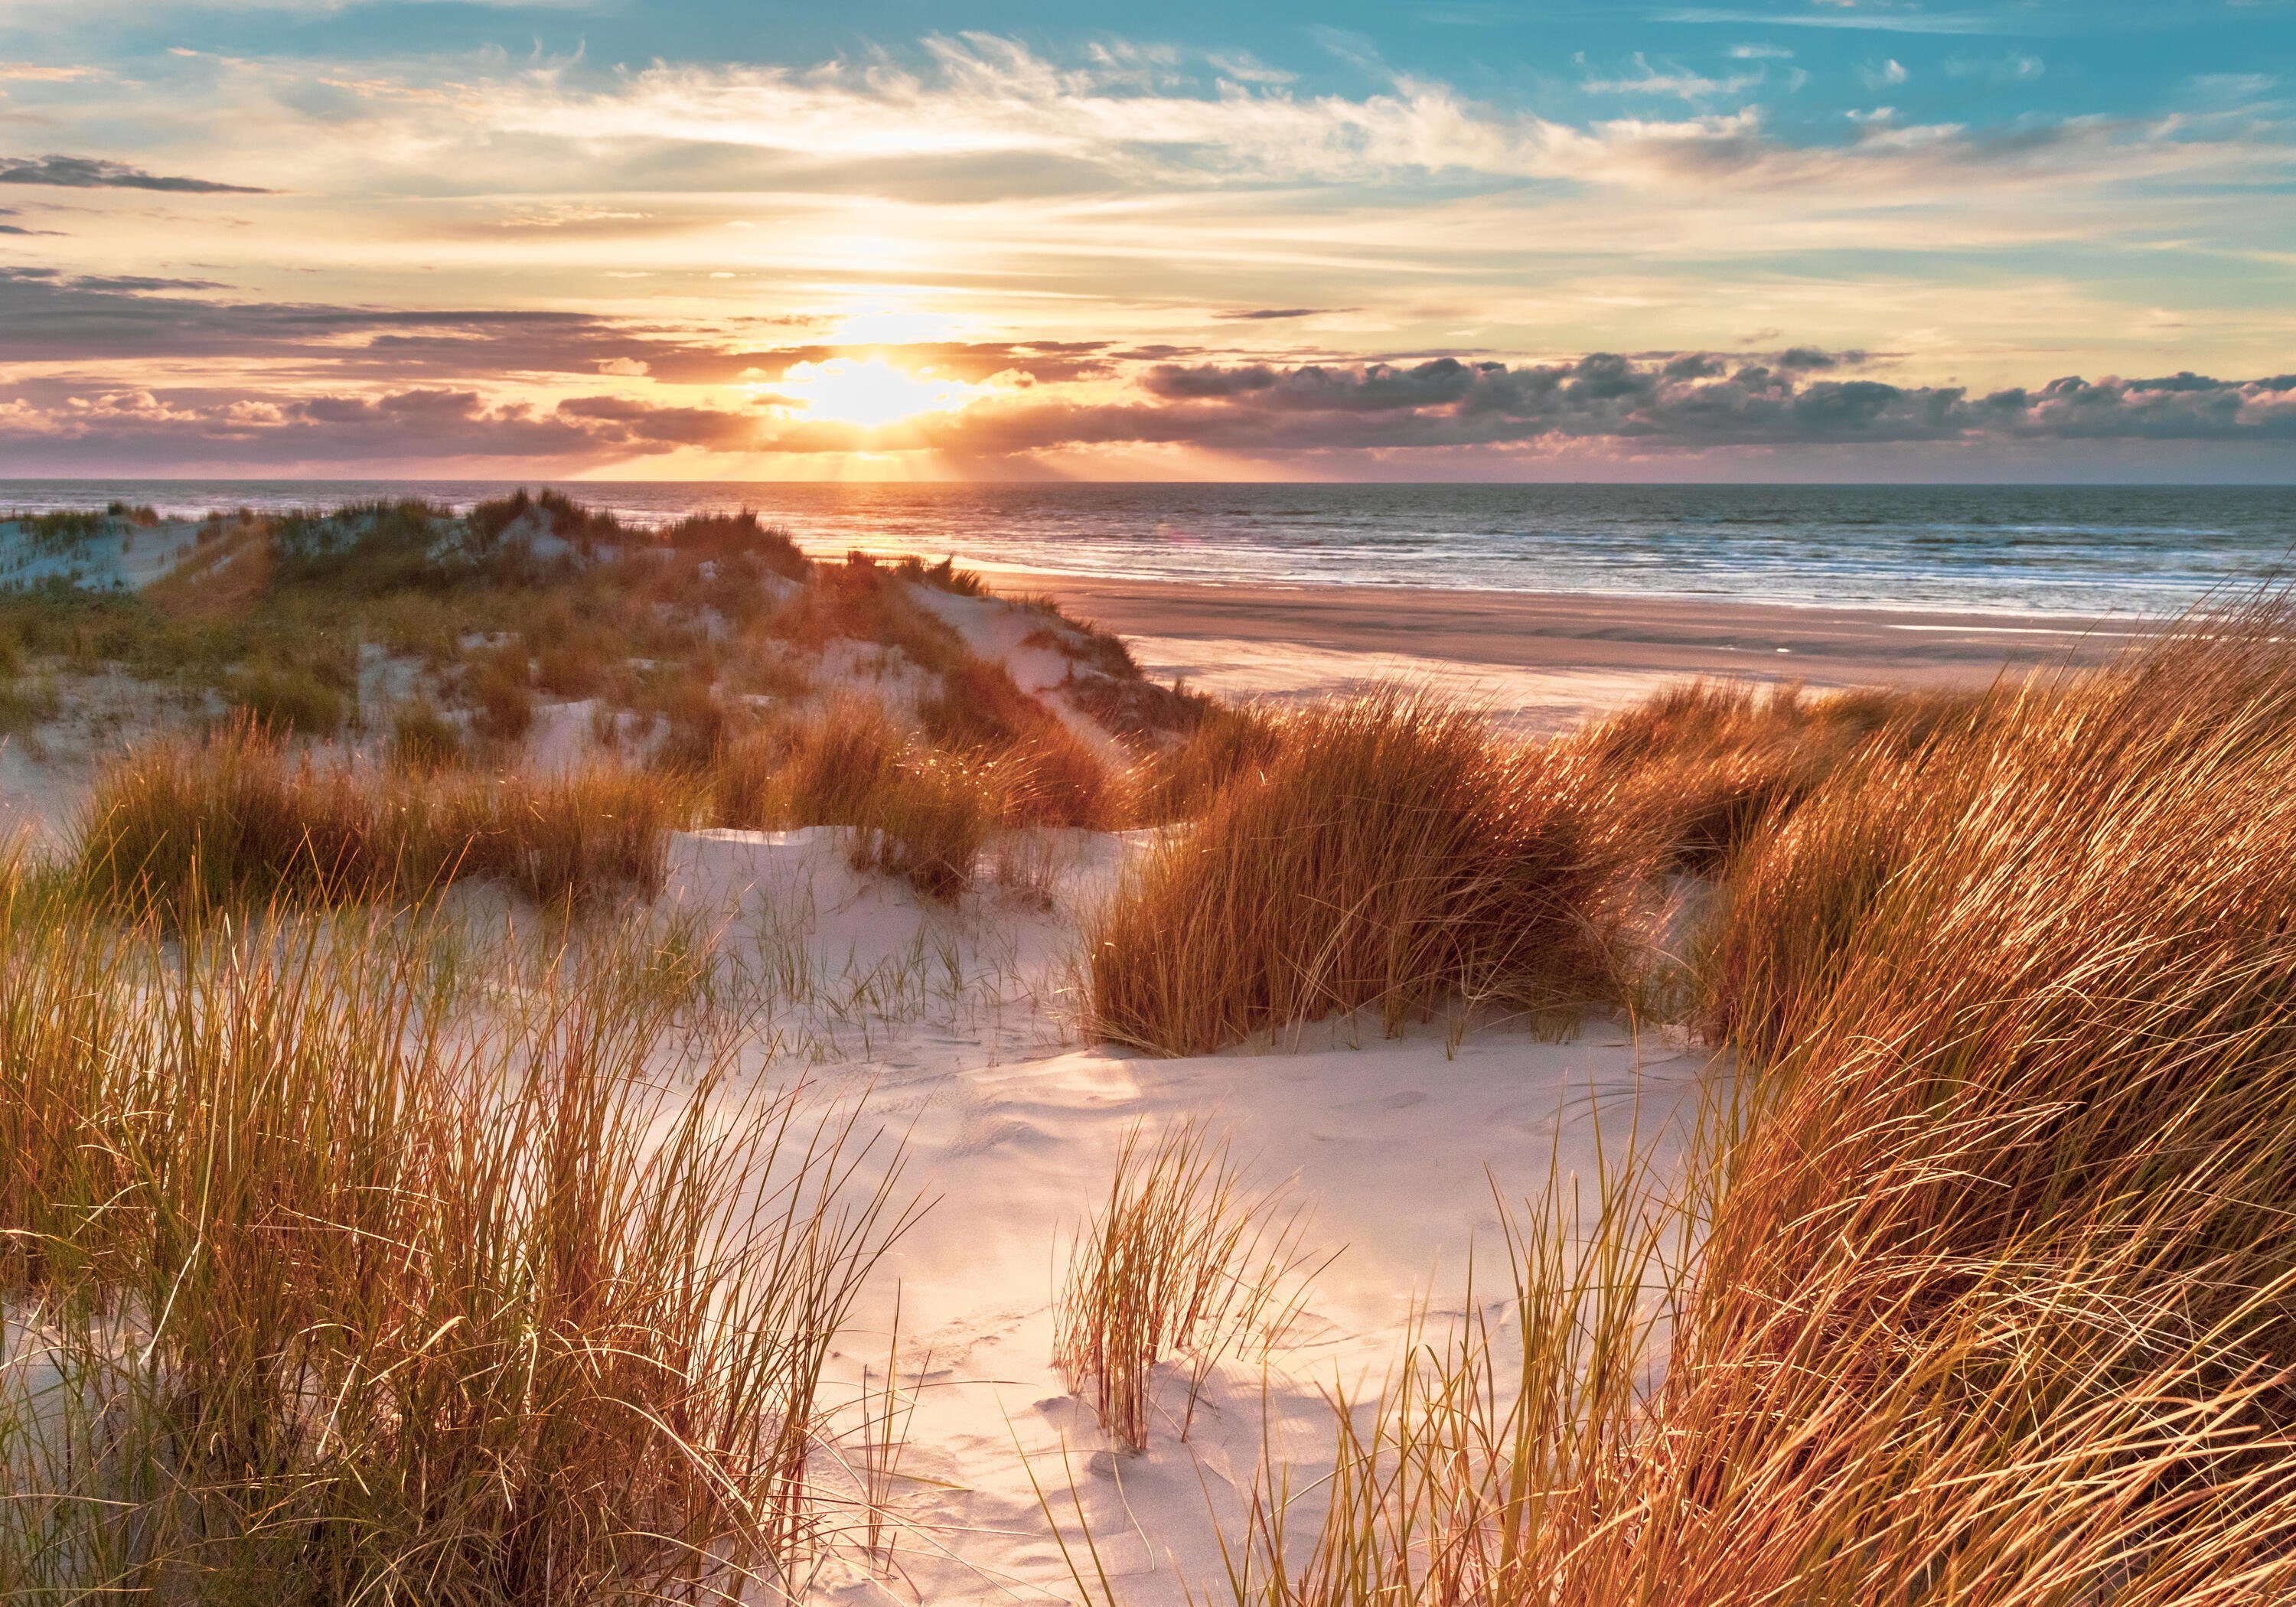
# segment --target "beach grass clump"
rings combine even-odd
[[[452,767],[463,758],[463,737],[462,727],[430,700],[415,698],[402,704],[393,712],[389,755],[393,765],[414,774],[431,774]]]
[[[767,827],[826,825],[845,828],[853,867],[900,877],[931,898],[951,898],[970,885],[982,849],[1004,811],[1003,778],[990,767],[919,744],[873,701],[846,699],[815,717],[758,733],[728,749],[709,776],[714,808],[726,823]]]
[[[309,666],[257,663],[232,676],[225,685],[229,701],[256,723],[283,734],[323,737],[332,735],[341,727],[351,704],[345,689],[323,677]]]
[[[914,748],[902,754],[860,808],[849,836],[849,858],[856,870],[871,870],[903,879],[929,898],[952,898],[971,886],[983,849],[1004,811],[1002,779],[992,767],[946,753]]]
[[[1096,808],[1106,772],[1088,753],[1080,766],[1061,744],[1026,742],[1004,752],[947,751],[919,740],[872,700],[845,699],[814,716],[766,725],[723,748],[703,779],[713,820],[754,830],[821,825],[846,828],[853,866],[899,877],[933,898],[953,898],[972,884],[983,850],[994,832],[1020,825],[1076,824],[1078,811]]]
[[[1013,828],[1040,826],[1095,830],[1106,829],[1120,816],[1120,791],[1105,761],[1055,717],[1047,713],[1046,725],[1001,750],[991,750],[985,762],[1000,791],[999,824]]]
[[[1045,701],[1022,691],[1004,665],[967,654],[945,671],[941,691],[921,705],[919,716],[925,735],[937,748],[994,767],[1002,776],[1005,796],[1005,824],[1102,828],[1112,820],[1117,792],[1106,764]]]
[[[669,834],[684,824],[691,810],[685,791],[656,775],[613,764],[598,764],[565,771],[474,778],[444,798],[444,830],[430,827],[430,857],[442,878],[495,875],[545,906],[570,906],[628,890],[652,896],[664,882]]]
[[[681,796],[660,776],[606,764],[552,776],[403,771],[378,776],[294,755],[264,727],[242,720],[203,740],[155,742],[101,773],[74,835],[70,874],[84,893],[105,905],[189,922],[212,912],[283,902],[319,906],[418,901],[465,877],[506,880],[545,903],[579,901],[626,888],[652,891],[663,876],[668,837],[685,812]]]
[[[816,651],[840,638],[875,644],[895,651],[926,674],[939,676],[957,666],[969,656],[960,634],[926,607],[895,566],[882,565],[867,553],[856,552],[840,563],[817,563],[811,567],[808,582],[787,602],[779,617],[778,627],[795,641]]]
[[[1250,705],[1205,700],[1195,705],[1193,722],[1180,741],[1151,754],[1136,765],[1128,779],[1126,816],[1140,824],[1167,824],[1200,818],[1226,787],[1242,777],[1260,777],[1283,750],[1285,726],[1273,713]]]
[[[383,893],[375,816],[360,785],[348,772],[297,760],[264,726],[245,718],[227,725],[206,740],[154,742],[100,773],[78,824],[72,858],[78,885],[102,903],[135,909],[162,908],[186,915],[220,906],[286,899],[349,902]]]
[[[463,671],[458,690],[472,709],[471,728],[475,734],[496,745],[514,742],[525,736],[533,725],[536,707],[531,660],[522,643],[513,640],[474,653]]]
[[[903,579],[954,595],[976,598],[988,595],[988,588],[981,577],[975,572],[956,569],[953,554],[928,565],[921,556],[910,555],[902,558],[892,566],[894,573]]]
[[[709,775],[712,810],[721,824],[751,829],[856,824],[871,809],[873,799],[890,783],[910,743],[908,736],[876,700],[847,696],[834,700],[816,715],[764,725],[722,750]]]
[[[926,735],[938,745],[958,751],[1006,748],[1058,721],[1037,700],[1022,692],[1004,665],[967,653],[951,664],[943,675],[941,690],[920,707],[919,717]]]
[[[1170,1054],[1201,1054],[1265,1030],[1369,1006],[1390,1032],[1453,1000],[1543,1011],[1581,1006],[1617,987],[1606,905],[1626,850],[1575,807],[1579,782],[1554,750],[1496,739],[1477,713],[1426,693],[1390,690],[1275,716],[1276,756],[1219,790],[1201,820],[1158,843],[1129,873],[1089,939],[1088,1026],[1097,1037]]]
[[[672,1080],[654,1070],[663,1022],[642,1000],[567,968],[514,1012],[470,1018],[440,1000],[414,946],[383,927],[214,928],[180,947],[20,898],[0,912],[0,1293],[11,1313],[11,1347],[0,1359],[0,1578],[39,1599],[579,1601],[796,1599],[841,1521],[812,1477],[827,1425],[822,1368],[865,1278],[905,1222],[890,1169],[866,1162],[848,1123],[701,1070]]]
[[[1592,784],[1608,794],[1601,808],[1652,840],[1662,867],[1710,876],[1766,824],[1791,812],[1868,744],[1915,750],[1978,708],[1982,693],[1874,689],[1811,694],[1798,686],[1689,682],[1629,706],[1564,741],[1585,753]]]
[[[1054,1362],[1073,1392],[1089,1391],[1101,1428],[1129,1452],[1145,1450],[1152,1428],[1152,1392],[1156,1365],[1177,1354],[1186,1357],[1186,1400],[1175,1427],[1185,1440],[1205,1382],[1219,1361],[1257,1339],[1267,1342],[1287,1324],[1301,1292],[1300,1215],[1283,1207],[1282,1194],[1249,1190],[1227,1148],[1197,1120],[1180,1120],[1151,1134],[1144,1125],[1132,1127],[1119,1147],[1106,1201],[1071,1243],[1065,1279],[1057,1295]]]

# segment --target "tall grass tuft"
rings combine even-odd
[[[915,742],[874,702],[851,699],[835,704],[818,716],[753,733],[723,751],[706,779],[713,816],[726,824],[752,828],[831,825],[845,828],[852,865],[903,878],[931,898],[951,898],[970,885],[984,844],[1004,813],[1008,783],[999,768],[965,756],[935,751]]]
[[[1090,939],[1088,1022],[1099,1037],[1167,1054],[1201,1053],[1271,1028],[1371,1006],[1391,1030],[1453,997],[1544,1009],[1578,1005],[1615,987],[1606,901],[1629,848],[1575,805],[1580,782],[1554,750],[1496,740],[1478,715],[1425,694],[1394,690],[1273,717],[1275,756],[1221,790],[1200,822],[1160,843],[1131,874]]]
[[[506,879],[543,901],[573,901],[627,887],[652,891],[662,878],[668,837],[683,807],[662,778],[609,766],[550,777],[464,773],[365,775],[292,755],[262,727],[241,722],[199,742],[158,742],[101,774],[78,828],[72,865],[78,886],[105,903],[184,921],[215,910],[283,901],[316,905],[420,900],[463,876]]]
[[[1279,1195],[1248,1193],[1226,1148],[1196,1121],[1178,1121],[1153,1136],[1136,1126],[1119,1149],[1107,1201],[1074,1242],[1057,1304],[1054,1361],[1073,1391],[1090,1388],[1100,1426],[1129,1451],[1142,1452],[1149,1441],[1153,1368],[1169,1354],[1187,1354],[1186,1406],[1177,1427],[1185,1439],[1205,1380],[1220,1360],[1257,1338],[1266,1343],[1287,1325],[1300,1295],[1300,1214],[1283,1209]]]
[[[1564,742],[1579,753],[1605,796],[1600,807],[1623,826],[1650,836],[1663,866],[1706,874],[1715,872],[1765,824],[1792,813],[1835,772],[1869,747],[1915,752],[1973,715],[1983,693],[1871,690],[1809,694],[1798,688],[1691,682],[1632,705]]]
[[[931,898],[951,898],[971,885],[982,851],[1001,812],[1001,780],[992,767],[952,754],[916,751],[905,754],[858,810],[849,838],[849,858],[854,866],[900,877]]]
[[[1182,740],[1143,760],[1128,779],[1128,816],[1142,824],[1163,824],[1193,820],[1205,814],[1220,793],[1237,779],[1260,776],[1283,751],[1284,726],[1277,717],[1252,706],[1203,701],[1193,726]]]

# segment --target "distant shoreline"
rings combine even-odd
[[[2001,675],[2100,662],[2153,632],[2158,621],[2094,619],[2007,625],[2000,614],[1812,606],[1578,594],[1477,592],[1409,586],[1283,586],[1077,578],[1004,569],[992,580],[1046,593],[1068,611],[1126,637],[1146,669],[1230,696],[1316,697],[1390,678],[1447,685],[1526,728],[1556,729],[1622,704],[1669,683],[1704,678],[1802,684],[1812,688],[1979,686]]]
[[[2005,663],[2026,667],[2096,660],[2158,629],[2154,620],[1738,602],[1678,596],[1482,591],[1398,586],[1267,585],[1086,578],[1007,570],[996,578],[1028,580],[1064,604],[1124,635],[1289,643],[1333,651],[1397,653],[1520,668],[1649,671],[1691,676],[1751,671],[1772,676],[1785,669],[1828,684],[1926,684],[1991,675]]]

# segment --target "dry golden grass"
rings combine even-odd
[[[430,774],[451,767],[463,757],[463,732],[436,704],[426,700],[413,700],[402,705],[393,713],[390,752],[392,764],[414,774]]]
[[[1105,763],[1042,701],[1021,691],[1004,667],[967,655],[947,668],[942,691],[919,710],[926,736],[939,748],[994,770],[1003,791],[1001,816],[1005,824],[1098,828],[1111,824],[1116,792]]]
[[[1918,745],[1866,747],[1734,860],[1714,974],[1751,1105],[1670,1204],[1612,1179],[1590,1225],[1547,1202],[1517,1238],[1515,1334],[1476,1328],[1414,1352],[1366,1430],[1343,1414],[1330,1502],[1294,1505],[1275,1464],[1230,1558],[1234,1599],[1265,1603],[1972,1603],[1981,1607],[2142,1607],[2285,1601],[2296,1587],[2296,1238],[2287,1216],[2296,1152],[2296,660],[2281,612],[2199,624],[2110,671],[1997,693]]]
[[[989,762],[931,750],[914,741],[873,700],[840,700],[820,715],[754,733],[726,749],[705,779],[713,817],[723,824],[758,830],[827,824],[848,829],[853,865],[900,877],[931,898],[951,898],[970,885],[983,846],[1007,813],[1008,774]]]
[[[1071,1244],[1068,1271],[1055,1307],[1054,1364],[1074,1392],[1089,1388],[1101,1427],[1129,1451],[1144,1450],[1151,1432],[1151,1396],[1155,1365],[1176,1352],[1187,1357],[1186,1398],[1177,1428],[1185,1439],[1205,1379],[1223,1358],[1257,1340],[1263,1347],[1286,1326],[1303,1291],[1299,1213],[1283,1208],[1280,1196],[1248,1192],[1224,1142],[1215,1143],[1200,1122],[1180,1120],[1151,1136],[1139,1126],[1128,1132],[1119,1152],[1107,1201]]]
[[[0,1367],[0,1583],[27,1599],[554,1602],[794,1599],[841,1518],[814,1490],[808,1464],[824,1430],[821,1366],[861,1282],[904,1222],[890,1181],[858,1185],[849,1128],[802,1115],[800,1099],[742,1093],[707,1065],[668,1081],[655,1069],[661,1002],[570,967],[515,1013],[467,1017],[438,994],[422,948],[381,926],[213,925],[179,947],[94,921],[81,905],[19,896],[0,911],[0,1289],[15,1335]]]
[[[1691,682],[1632,705],[1563,742],[1585,757],[1592,784],[1606,792],[1600,807],[1623,827],[1649,836],[1663,866],[1712,873],[1762,826],[1794,809],[1854,756],[1876,744],[1900,751],[1915,751],[1970,715],[1980,693],[1871,691],[1808,694],[1797,687]]]
[[[1248,706],[1203,700],[1198,703],[1195,723],[1181,741],[1144,758],[1128,777],[1126,816],[1140,824],[1165,824],[1200,818],[1226,788],[1240,778],[1260,776],[1283,750],[1283,726],[1276,716]]]
[[[905,755],[859,811],[850,836],[849,857],[854,866],[899,877],[930,898],[952,898],[971,885],[983,849],[1002,813],[1003,782],[991,767],[952,754],[916,750]]]
[[[1478,714],[1423,693],[1392,691],[1271,717],[1275,756],[1218,791],[1201,820],[1159,844],[1132,873],[1090,939],[1088,1026],[1098,1037],[1166,1054],[1201,1053],[1272,1028],[1371,1006],[1390,1030],[1453,998],[1546,1011],[1597,1002],[1617,988],[1609,902],[1638,846],[1578,806],[1584,782],[1559,750],[1496,740]]]
[[[184,921],[215,910],[280,901],[326,904],[422,899],[460,877],[505,879],[543,902],[569,902],[630,887],[650,891],[660,883],[668,833],[683,805],[660,777],[604,766],[551,777],[466,773],[365,775],[296,757],[260,727],[242,722],[200,742],[158,742],[100,775],[77,832],[72,864],[78,886],[106,902]]]

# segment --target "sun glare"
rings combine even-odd
[[[835,357],[793,365],[773,388],[803,405],[809,419],[875,428],[922,414],[960,407],[981,388],[945,378],[913,373],[880,357],[863,359]]]

